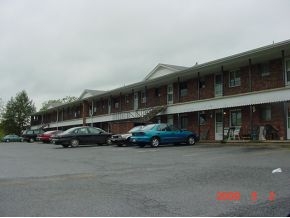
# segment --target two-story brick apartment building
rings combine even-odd
[[[167,122],[199,133],[201,139],[214,140],[221,140],[225,129],[236,127],[240,129],[239,136],[244,137],[253,137],[253,133],[258,134],[256,130],[263,130],[263,126],[271,125],[276,134],[267,135],[267,139],[290,139],[290,40],[273,44],[202,64],[197,64],[189,68],[171,65],[159,64],[140,82],[105,92],[85,90],[77,101],[61,105],[31,115],[31,128],[37,128],[44,126],[49,129],[58,128],[66,129],[73,126],[84,125],[94,125],[114,133],[125,132],[137,123],[156,122]]]

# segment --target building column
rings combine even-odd
[[[283,78],[284,86],[286,85],[286,76],[285,61],[285,51],[283,50],[281,51],[282,61],[282,74]]]
[[[249,79],[249,91],[252,92],[252,61],[250,57],[249,62],[249,73],[248,71],[249,75],[248,73]]]
[[[56,125],[58,131],[58,127],[59,117],[59,110],[57,108],[57,112]]]
[[[88,102],[87,101],[83,101],[82,107],[83,111],[82,112],[83,126],[87,125],[86,124],[86,117],[88,117],[89,109]]]

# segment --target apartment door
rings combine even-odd
[[[135,92],[134,95],[134,110],[137,110],[138,108],[139,100],[139,96],[138,92]]]
[[[223,138],[223,115],[221,110],[217,111],[215,113],[215,140],[222,140]]]
[[[173,85],[171,84],[167,86],[167,104],[173,104]]]
[[[215,95],[216,97],[221,96],[222,96],[223,92],[222,76],[221,74],[216,74],[215,77]]]

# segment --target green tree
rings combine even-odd
[[[4,104],[1,98],[0,99],[0,141],[4,135],[4,131],[2,123],[2,117],[4,106]]]
[[[40,110],[41,111],[47,110],[50,106],[55,106],[59,104],[69,103],[74,101],[78,99],[77,98],[72,96],[66,96],[65,98],[53,100],[49,100],[42,103],[42,106]]]
[[[13,133],[20,135],[22,130],[28,126],[29,126],[30,122],[30,116],[31,114],[36,112],[36,109],[34,104],[32,100],[29,99],[27,93],[24,91],[20,91],[22,92],[17,93],[15,98],[12,97],[7,103],[4,109],[4,111],[2,115],[2,125],[3,129],[6,134]]]
[[[3,111],[4,109],[4,104],[2,99],[0,97],[0,123],[1,123]]]

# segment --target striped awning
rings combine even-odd
[[[267,91],[243,94],[232,96],[225,96],[211,99],[194,101],[186,103],[175,104],[167,107],[165,114],[183,113],[199,111],[219,109],[237,107],[251,105],[263,104],[270,103],[290,101],[290,87],[286,87],[286,88]]]

